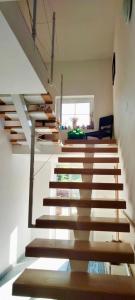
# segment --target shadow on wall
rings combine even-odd
[[[10,144],[8,140],[8,136],[5,134],[4,130],[0,129],[0,189],[1,193],[0,198],[0,234],[1,238],[0,255],[0,276],[1,278],[11,267],[19,258],[24,252],[25,246],[29,242],[30,237],[30,232],[27,227],[28,201],[29,172],[29,157],[25,155],[16,155],[12,153],[12,149]]]
[[[124,191],[124,197],[127,203],[127,212],[129,215],[132,221],[135,223],[135,208],[134,193],[135,189],[134,188],[135,184],[134,182],[135,164],[135,159],[133,162],[130,158],[130,154],[129,152],[125,152],[125,148],[128,146],[123,143],[120,143],[120,151],[121,165],[123,172]]]

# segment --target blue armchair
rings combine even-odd
[[[112,138],[113,132],[113,115],[108,115],[110,116],[101,117],[99,120],[99,129],[98,131],[90,132],[85,134],[87,140],[88,137],[94,137],[100,139],[105,138],[107,137]]]

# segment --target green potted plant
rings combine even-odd
[[[68,139],[84,139],[85,138],[85,134],[83,130],[79,128],[75,128],[77,129],[74,129],[68,132]]]

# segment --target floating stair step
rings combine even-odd
[[[62,147],[62,152],[77,152],[92,153],[116,153],[118,152],[118,148],[112,147],[85,147],[87,148],[83,147],[69,147],[65,146],[67,147]]]
[[[129,232],[130,230],[130,226],[126,219],[108,218],[94,217],[78,216],[56,216],[44,215],[37,219],[36,220],[36,227],[41,228],[55,228],[60,229],[81,230],[86,230],[99,231],[118,232]]]
[[[64,141],[64,144],[115,144],[117,143],[116,139],[101,139],[103,140],[97,139],[91,139],[87,140],[83,139],[68,139]]]
[[[15,133],[21,134],[25,134],[23,132],[23,128],[21,127],[14,127],[10,128],[10,132],[9,129],[4,129],[7,131],[11,133],[12,134],[17,134]]]
[[[42,106],[38,104],[29,104],[28,106],[27,104],[28,112],[45,112],[45,110],[44,106]],[[49,112],[52,113],[52,111]]]
[[[63,198],[55,197],[57,198],[51,197],[47,198],[46,197],[43,201],[43,205],[46,206],[50,206],[69,207],[73,207],[92,208],[99,208],[116,209],[126,209],[126,202],[122,200],[104,199],[73,199]]]
[[[98,168],[100,169],[94,168],[61,168],[57,167],[59,168],[55,168],[54,171],[55,174],[77,174],[94,175],[121,175],[121,169],[114,169],[116,168],[110,169],[104,169]]]
[[[51,271],[31,269],[26,269],[21,275],[14,283],[12,293],[15,296],[23,296],[41,298],[48,298],[62,300],[75,300],[73,299],[82,300],[109,300],[107,299],[116,300],[135,300],[135,279],[130,277],[122,276],[100,275],[96,275],[83,272],[71,272]]]
[[[43,138],[41,135],[39,138],[39,140],[44,140],[58,142],[59,138],[59,133],[53,133],[49,134],[43,134]]]
[[[16,127],[21,127],[21,125],[20,121],[14,120],[16,121],[9,120],[5,120],[4,124],[5,126],[5,128]]]
[[[24,134],[22,133],[16,133],[14,134],[15,133],[9,135],[10,141],[17,141],[15,140],[20,141],[25,141],[26,139]]]
[[[77,260],[96,261],[100,261],[114,263],[134,263],[134,254],[131,245],[127,243],[105,242],[94,242],[69,240],[43,239],[35,239],[26,247],[25,256],[32,257],[42,257],[61,258]]]
[[[59,133],[58,129],[54,127],[51,128],[47,127],[49,128],[45,127],[36,127],[36,131],[37,133],[42,135],[43,134],[48,134],[57,133],[55,134]]]
[[[48,93],[49,94],[41,94],[43,101],[44,99],[45,104],[52,104],[53,102],[52,96]]]
[[[53,125],[52,126],[48,125],[50,126],[46,125],[44,126],[42,125],[38,122],[37,121],[35,128],[37,132],[41,132],[40,131],[42,132],[43,129],[43,131],[49,129],[49,130],[53,130],[56,129],[54,130],[58,129]]]
[[[14,105],[0,105],[0,112],[15,112],[16,110]]]
[[[90,157],[92,158],[86,157],[59,157],[58,160],[58,162],[67,163],[90,163],[88,164],[95,163],[119,163],[119,158],[117,157]]]
[[[45,125],[47,122],[47,124],[50,123],[55,123],[56,122],[56,118],[54,117],[51,118],[47,119],[38,119],[37,117],[36,121],[36,125],[38,123],[39,124],[40,122],[40,125],[43,121]]]
[[[17,141],[10,141],[11,144],[14,145],[20,146],[24,144],[24,143],[27,144],[27,141],[25,140],[21,140]]]
[[[73,189],[92,190],[123,190],[123,184],[119,183],[100,183],[90,182],[92,183],[86,182],[67,182],[51,181],[49,184],[49,188],[53,188],[58,189],[56,188],[67,189]]]

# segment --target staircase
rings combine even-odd
[[[127,220],[119,217],[119,209],[126,209],[126,201],[118,199],[118,191],[123,190],[123,184],[117,182],[113,183],[93,182],[93,175],[98,175],[107,177],[111,175],[118,176],[121,174],[121,170],[117,168],[93,168],[94,163],[103,164],[114,163],[118,164],[119,158],[115,155],[118,151],[115,140],[102,140],[104,141],[91,140],[85,141],[85,144],[82,148],[83,141],[69,140],[64,143],[70,145],[62,147],[62,152],[66,153],[73,152],[76,156],[67,157],[63,156],[58,158],[59,163],[70,163],[70,166],[58,167],[54,169],[54,174],[80,174],[83,182],[63,182],[51,181],[49,185],[51,189],[79,189],[80,193],[80,198],[46,197],[43,201],[43,206],[68,207],[77,207],[77,215],[72,215],[67,216],[59,215],[44,215],[35,220],[35,228],[64,229],[74,230],[74,239],[68,240],[46,239],[35,239],[27,246],[25,253],[27,257],[40,257],[63,258],[70,260],[71,272],[50,271],[33,269],[26,269],[17,280],[13,283],[13,295],[18,296],[24,296],[38,298],[47,298],[63,300],[74,299],[81,300],[85,299],[98,300],[131,300],[135,299],[135,279],[132,277],[107,274],[98,275],[87,272],[89,261],[93,261],[108,262],[116,265],[121,263],[130,264],[134,263],[134,254],[131,244],[118,240],[110,242],[92,241],[91,236],[91,231],[110,232],[130,232],[130,226]],[[116,209],[116,217],[92,217],[92,208],[105,209]],[[115,191],[117,198],[96,198],[92,197],[92,190]],[[82,163],[84,168],[76,167],[76,163]],[[102,154],[106,156],[102,156],[95,157],[93,153]],[[83,153],[85,157],[78,157],[78,152]],[[78,144],[77,147],[73,144]]]
[[[55,115],[53,111],[53,102],[52,98],[50,94],[42,94],[40,95],[24,95],[24,99],[29,117],[34,118],[36,122],[35,125],[35,130],[37,138],[37,143],[40,142],[46,141],[51,142],[58,142],[59,138],[59,132],[57,127],[57,123]],[[27,144],[26,137],[24,132],[20,121],[14,104],[11,95],[7,95],[9,96],[1,96],[0,99],[0,116],[4,121],[4,128],[5,130],[8,134],[10,142],[13,145],[22,145]]]

